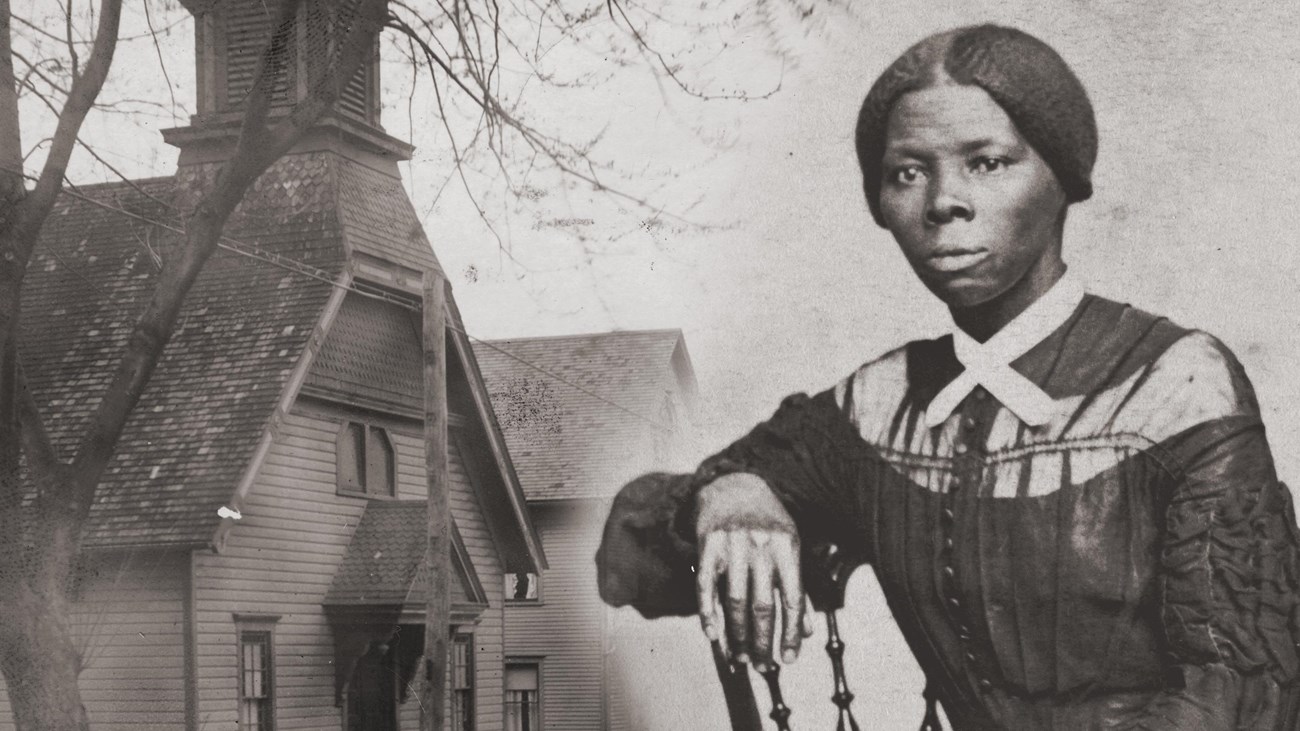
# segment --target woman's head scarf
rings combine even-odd
[[[1092,193],[1091,174],[1097,151],[1097,132],[1093,109],[1084,88],[1062,58],[1043,41],[1016,29],[992,25],[983,25],[955,29],[927,37],[903,53],[875,82],[862,105],[857,122],[855,142],[869,208],[878,225],[885,226],[879,204],[882,176],[881,168],[889,116],[895,102],[906,93],[948,83],[979,86],[1004,109],[1022,135],[1051,168],[1071,203],[1088,199]]]

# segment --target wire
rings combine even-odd
[[[256,246],[222,235],[217,243],[220,249],[265,263],[341,288],[369,297],[382,300],[411,311],[419,311],[419,306],[408,299],[394,295],[377,288],[351,286],[338,281],[330,272],[284,256],[263,250]],[[119,207],[76,191],[65,188],[62,193],[120,215],[182,235],[186,234],[184,229]],[[23,174],[29,178],[33,176]]]
[[[337,279],[327,271],[222,235],[217,245],[224,250],[284,269],[289,271],[362,296],[383,301],[411,312],[421,312],[421,305],[407,298],[392,294],[383,289],[356,282],[346,283]],[[459,333],[471,340],[508,357],[552,379],[663,431],[672,432],[671,428],[590,390],[500,347],[489,341],[479,338],[460,328],[446,323],[445,328]],[[65,188],[62,193],[120,215],[184,235],[183,229],[113,205],[76,191]],[[22,171],[22,176],[31,179],[36,178]],[[168,204],[155,198],[159,203]],[[67,262],[59,257],[67,267]]]

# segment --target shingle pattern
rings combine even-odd
[[[140,402],[130,418],[95,498],[84,543],[89,547],[203,543],[211,538],[218,522],[216,510],[230,498],[332,290],[326,283],[230,252],[218,251],[209,261],[186,302],[174,334]],[[176,246],[176,237],[157,228],[64,195],[50,216],[24,285],[21,358],[61,458],[69,459],[117,364],[123,346],[157,279],[157,269],[150,250],[166,258]],[[227,226],[227,236],[337,274],[343,262],[341,234],[334,210],[330,162],[321,155],[297,155],[284,158],[259,179]],[[176,220],[175,212],[194,199],[198,181],[214,173],[214,166],[196,166],[180,170],[175,178],[137,181],[147,196],[122,183],[83,187],[80,192],[153,219]]]
[[[418,315],[386,302],[351,294],[345,299],[330,329],[330,333],[315,360],[305,385],[325,390],[336,397],[366,405],[392,406],[419,409],[423,402],[421,336]]]
[[[421,223],[399,179],[355,162],[339,158],[337,168],[338,213],[345,232],[346,242],[353,250],[370,254],[420,271],[441,269]]]
[[[414,604],[423,603],[423,594],[419,589],[426,585],[423,568],[423,558],[426,545],[426,504],[422,501],[371,501],[366,507],[324,601],[328,605],[402,605],[408,603],[408,597],[414,597]],[[453,602],[466,602],[461,566],[453,559],[453,564],[460,580],[452,580]]]
[[[482,343],[475,343],[475,352],[522,486],[529,501],[611,497],[619,486],[613,478],[642,457],[653,436],[653,427],[605,401],[593,397],[544,374]],[[662,422],[666,393],[678,387],[670,361],[682,337],[678,330],[626,331],[570,336],[497,340],[490,344],[653,421]]]

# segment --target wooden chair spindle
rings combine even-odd
[[[766,682],[772,701],[772,710],[769,715],[776,723],[779,731],[790,731],[789,718],[792,713],[791,709],[785,705],[779,683],[780,666],[774,662],[768,664],[761,674]]]
[[[836,731],[861,731],[852,713],[850,706],[854,696],[848,687],[844,668],[843,657],[845,646],[838,632],[836,610],[826,611],[827,618],[828,638],[826,650],[832,661],[834,680],[834,693],[831,699],[839,711],[839,716]]]

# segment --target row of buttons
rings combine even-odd
[[[968,470],[979,469],[973,464],[961,464],[953,474],[947,494],[942,497],[944,503],[941,508],[940,523],[944,549],[941,570],[946,601],[958,626],[958,636],[964,648],[964,657],[972,671],[977,658],[974,652],[973,637],[957,594],[955,567],[953,563],[953,536],[955,517],[955,497],[968,483],[977,483],[978,476],[968,474]],[[962,414],[961,423],[953,448],[958,456],[969,453],[969,442],[976,437],[977,420],[968,412]],[[988,691],[993,687],[988,678],[979,678],[977,682],[981,690]],[[983,401],[986,396],[984,389],[976,388],[972,395],[976,401]]]

